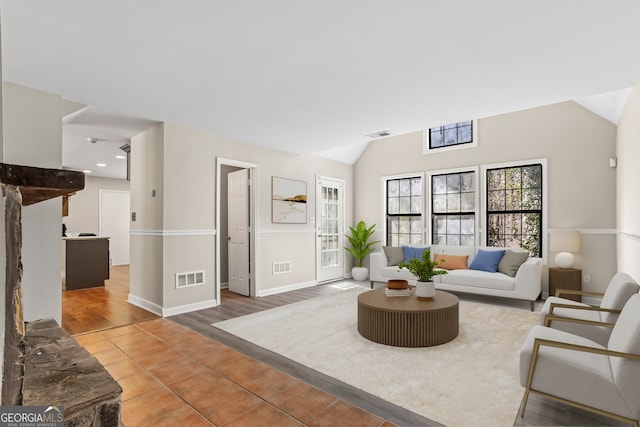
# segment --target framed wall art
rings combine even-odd
[[[297,224],[305,224],[307,221],[307,182],[272,176],[272,223]]]

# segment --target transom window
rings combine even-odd
[[[462,172],[456,173],[431,175],[432,223],[432,244],[467,246],[475,246],[476,177],[475,172]]]
[[[487,226],[487,245],[491,246],[510,247],[519,246],[529,251],[532,257],[542,257],[542,207],[543,193],[542,164],[537,164],[491,169],[486,170]]]
[[[386,214],[387,228],[386,244],[390,246],[398,246],[423,243],[423,232],[422,207],[423,203],[422,190],[422,176],[391,179],[386,180],[386,204],[387,210]]]
[[[463,121],[429,129],[429,150],[465,144],[471,144],[474,140],[473,121]]]

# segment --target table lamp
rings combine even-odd
[[[572,268],[574,263],[574,257],[573,253],[580,251],[580,232],[577,230],[556,230],[551,233],[550,246],[550,252],[558,252],[555,258],[555,265],[561,268]]]

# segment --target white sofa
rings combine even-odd
[[[449,270],[447,275],[434,276],[435,288],[442,290],[487,295],[529,301],[533,312],[534,304],[542,292],[542,259],[530,257],[518,268],[514,278],[501,272],[491,272],[468,269]],[[372,289],[375,282],[385,283],[390,279],[404,279],[415,283],[416,277],[405,268],[400,269],[395,265],[388,265],[387,257],[383,251],[370,254],[370,279]],[[431,245],[431,259],[437,254],[442,254],[446,260],[447,255],[460,255],[467,256],[467,266],[471,265],[478,249],[489,250],[495,250],[504,248]]]

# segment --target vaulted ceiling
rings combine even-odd
[[[142,128],[160,120],[180,124],[238,140],[295,153],[315,153],[347,146],[360,151],[368,141],[365,135],[384,130],[397,135],[459,120],[484,117],[633,87],[640,71],[640,2],[633,0],[542,0],[536,1],[474,0],[315,0],[191,0],[187,1],[139,0],[88,1],[84,0],[0,0],[3,80],[62,95],[66,99],[89,106],[83,123],[81,114],[68,122],[80,126],[102,126],[102,135],[84,135],[98,130],[75,128],[75,138],[95,137],[114,140],[130,138],[126,131],[108,136],[109,126],[117,127],[120,119],[129,133],[137,132],[132,119]],[[345,153],[341,160],[351,161]]]

